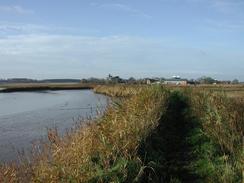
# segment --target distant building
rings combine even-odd
[[[194,85],[201,84],[197,81],[192,79],[193,80],[188,80],[187,83],[189,85]]]
[[[113,76],[109,74],[108,78],[106,79],[111,83],[122,83],[125,81],[123,79],[118,76]]]
[[[154,83],[156,81],[153,79],[148,79],[150,78],[146,79],[146,84],[149,84],[147,85]]]
[[[173,76],[172,78],[168,79],[166,79],[163,83],[163,84],[172,85],[187,85],[187,81],[188,83],[187,79],[181,79],[180,76]]]
[[[146,84],[160,84],[160,82],[161,84],[160,79],[156,78],[151,79],[153,78],[147,78],[146,80]]]

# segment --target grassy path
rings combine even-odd
[[[151,182],[155,183],[164,182],[174,183],[209,182],[214,183],[219,182],[223,183],[242,182],[241,171],[243,167],[240,163],[243,162],[243,155],[241,139],[241,135],[243,132],[243,127],[240,122],[243,120],[243,109],[232,107],[233,112],[229,108],[230,104],[227,99],[220,97],[222,96],[215,97],[215,95],[211,96],[212,103],[208,103],[206,98],[198,99],[202,104],[199,103],[197,107],[192,104],[191,95],[178,91],[172,91],[169,97],[166,112],[159,121],[159,124],[141,144],[139,150],[140,157],[144,162],[145,168],[137,182]],[[198,115],[196,110],[202,113],[202,115]],[[228,145],[233,148],[228,150]],[[217,119],[222,122],[216,123]],[[232,141],[236,142],[234,147]],[[238,103],[232,103],[237,106]],[[233,118],[233,113],[236,116]],[[234,119],[235,121],[230,121]]]

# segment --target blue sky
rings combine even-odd
[[[173,75],[178,75],[189,78],[195,78],[205,75],[220,79],[232,79],[237,78],[244,81],[244,0],[238,0],[68,0],[43,0],[39,1],[27,0],[0,0],[0,78],[14,77],[45,78],[63,78],[106,77],[109,73],[127,78],[133,76],[137,78],[144,77],[169,77]]]

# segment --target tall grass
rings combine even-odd
[[[94,90],[96,92],[102,94],[108,95],[112,97],[128,97],[134,95],[135,95],[142,92],[145,88],[149,88],[148,86],[142,85],[126,85],[120,84],[122,85],[100,85],[95,87]]]
[[[229,98],[220,93],[198,90],[190,90],[183,88],[175,90],[168,90],[158,86],[132,86],[119,85],[115,86],[97,86],[94,91],[115,97],[121,97],[112,106],[108,108],[103,117],[88,124],[79,126],[76,130],[63,137],[59,137],[56,131],[48,131],[49,142],[36,147],[31,161],[27,159],[19,165],[10,165],[0,166],[0,182],[92,182],[96,183],[119,182],[179,182],[183,181],[194,182],[220,182],[227,183],[242,182],[242,177],[244,154],[243,147],[244,125],[244,100]]]
[[[125,99],[119,103],[114,104],[114,106],[108,109],[105,115],[100,119],[88,125],[82,127],[71,135],[61,138],[54,132],[49,132],[49,137],[50,143],[41,152],[35,154],[35,160],[28,169],[29,181],[38,182],[126,182],[132,182],[135,178],[143,165],[137,154],[137,150],[142,139],[150,133],[151,129],[155,128],[160,117],[164,111],[164,107],[167,93],[158,87],[153,88],[146,88],[142,90],[136,95],[130,94],[131,98]],[[19,175],[17,170],[11,168],[12,173],[4,176],[5,180],[10,180],[14,178],[19,181],[26,179],[25,175]],[[130,93],[126,91],[126,95]]]
[[[200,127],[193,137],[198,147],[196,149],[197,160],[193,163],[195,171],[207,182],[217,182],[222,183],[241,182],[243,181],[242,172],[244,169],[244,146],[243,142],[244,132],[244,100],[239,98],[238,99],[228,98],[224,93],[202,92],[198,92],[196,93],[191,93],[192,107],[193,113],[197,116],[200,121]]]

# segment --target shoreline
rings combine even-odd
[[[15,92],[34,91],[51,90],[55,91],[56,90],[79,90],[94,89],[95,85],[93,84],[72,83],[71,83],[20,83],[16,84],[0,84],[0,93],[8,93]]]

